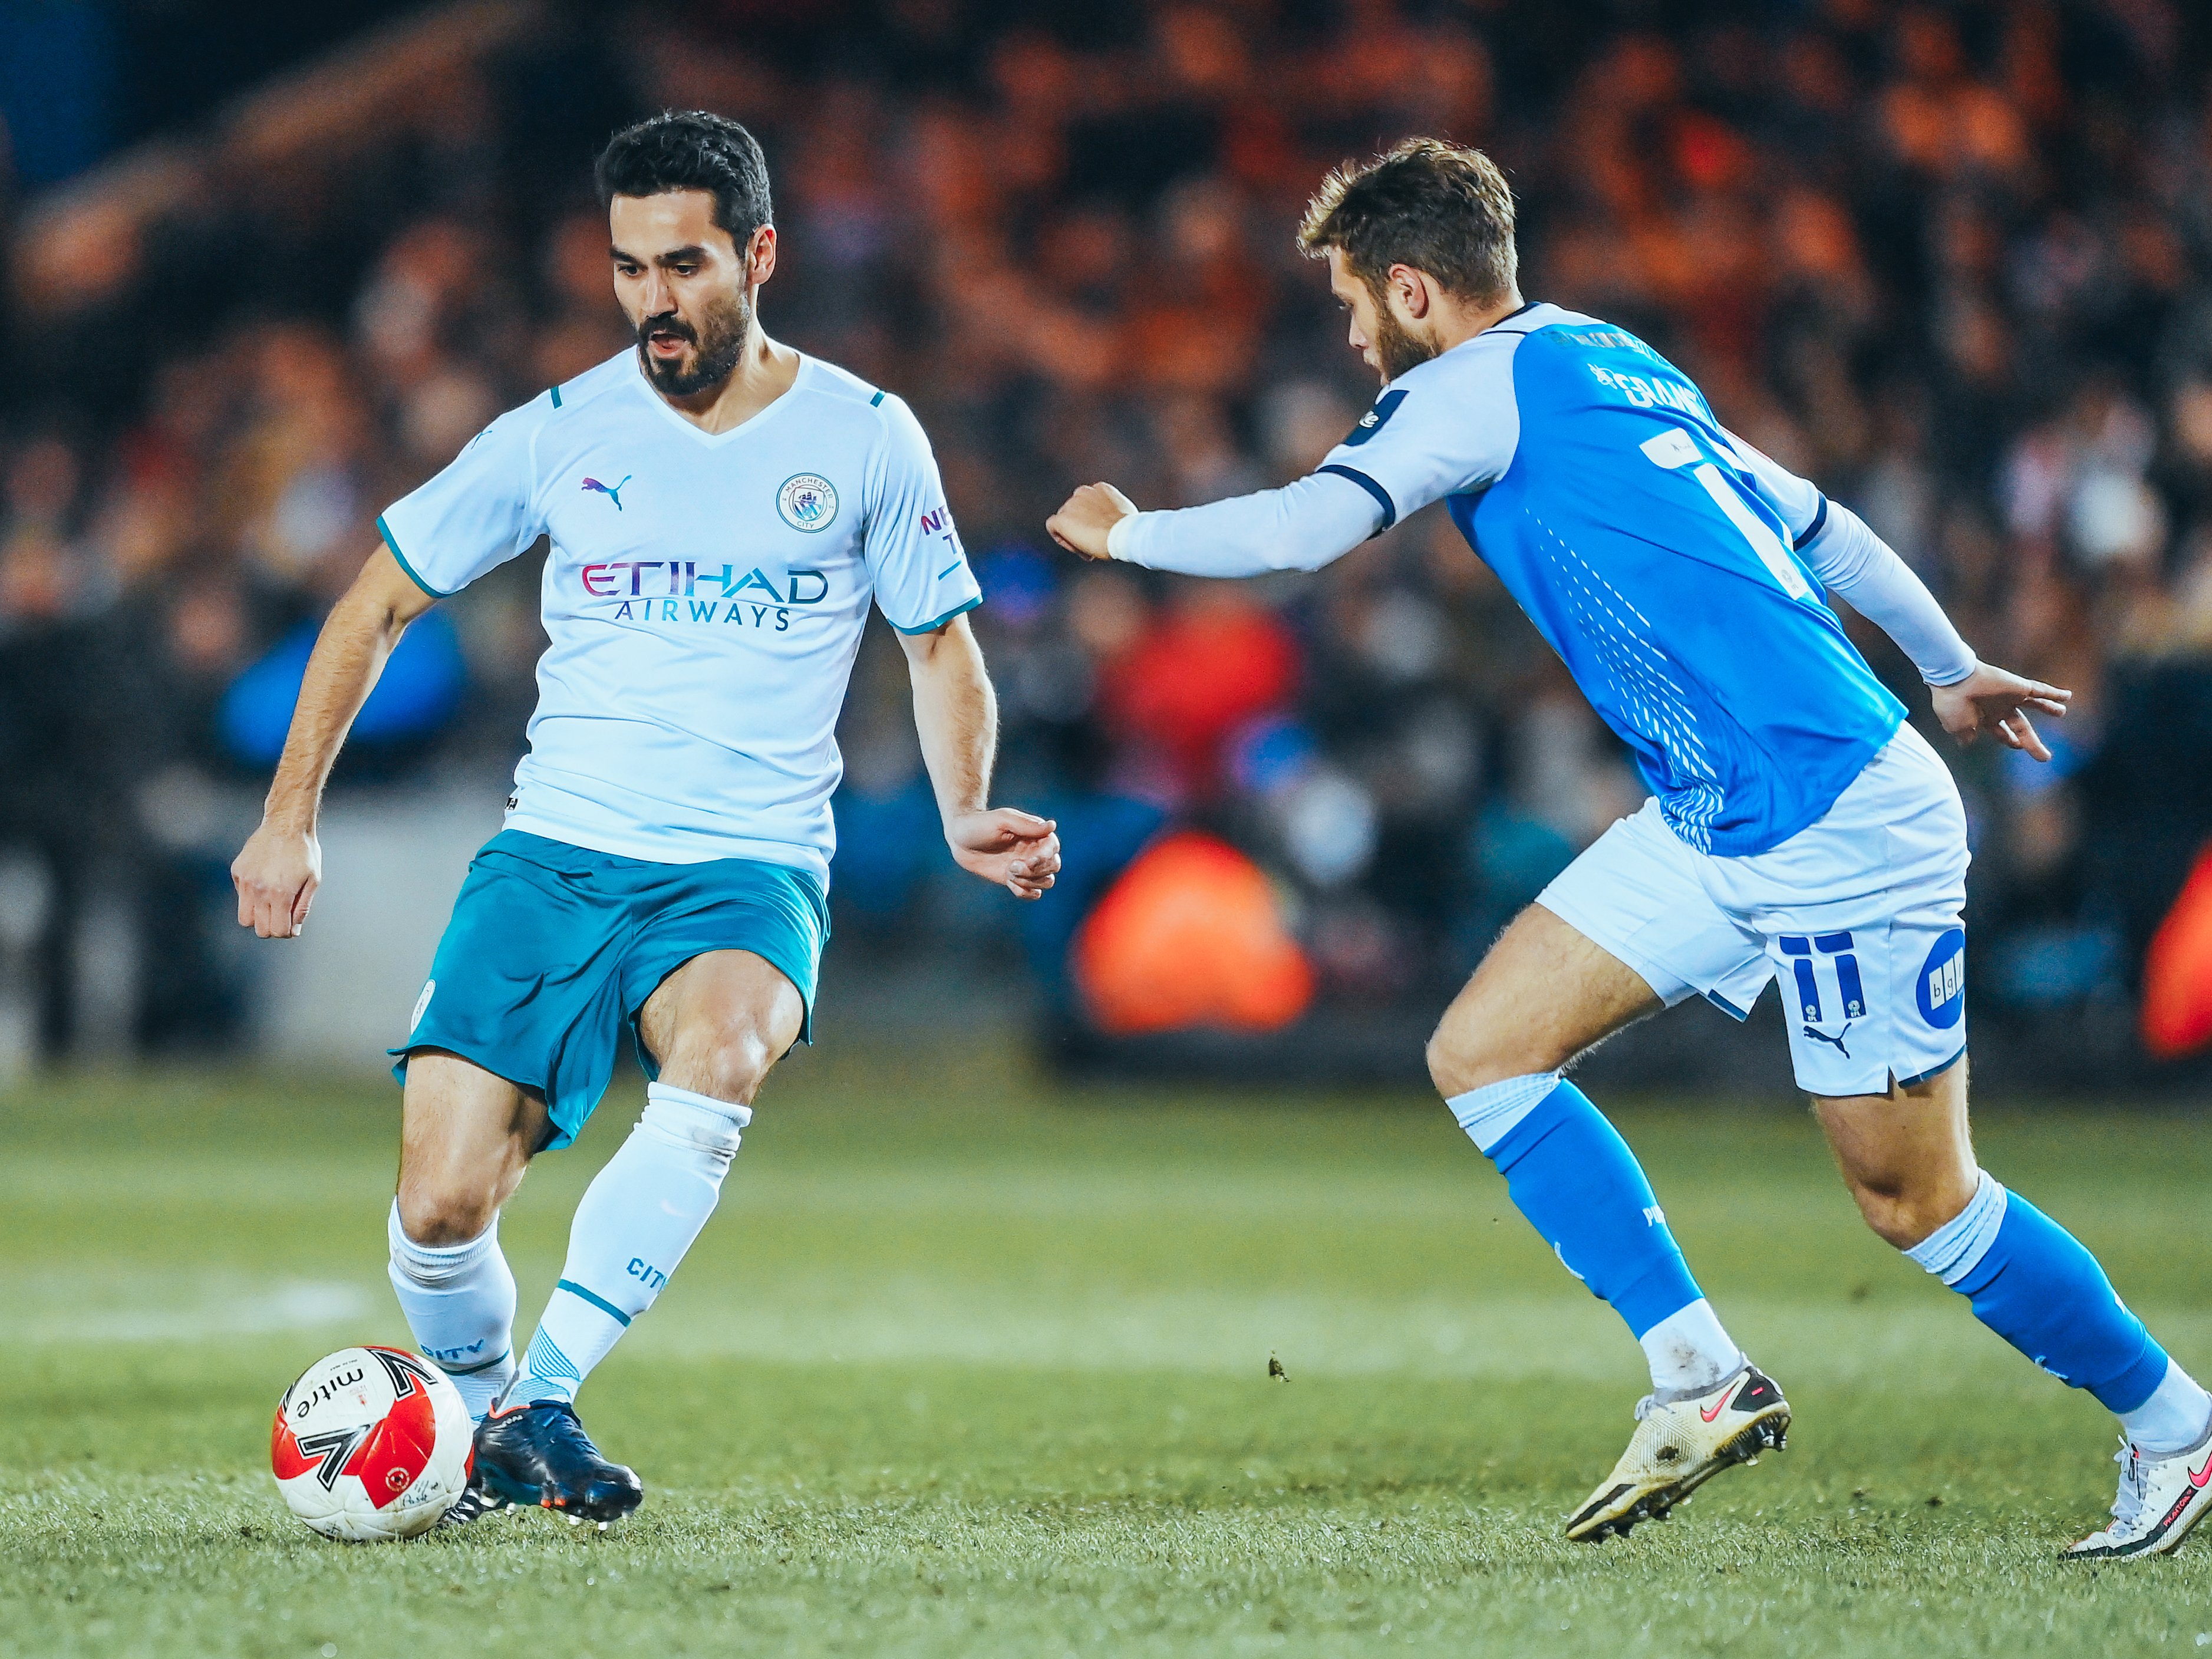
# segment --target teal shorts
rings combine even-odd
[[[809,872],[741,858],[669,865],[605,854],[513,830],[495,836],[472,860],[403,1045],[394,1048],[394,1075],[404,1082],[408,1055],[419,1050],[447,1050],[544,1097],[554,1129],[547,1148],[565,1147],[580,1132],[609,1085],[625,1025],[648,1079],[658,1071],[636,1026],[642,1006],[664,979],[692,957],[713,951],[738,949],[757,953],[791,981],[805,1004],[800,1040],[811,1040],[811,1012],[830,921],[823,885]]]

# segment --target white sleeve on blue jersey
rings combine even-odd
[[[895,629],[908,635],[928,632],[981,604],[981,596],[953,525],[936,463],[924,429],[902,398],[885,395],[881,404],[887,434],[868,483],[864,553],[879,609]]]
[[[1914,664],[1925,683],[1941,687],[1969,678],[1978,665],[1977,657],[1918,575],[1850,509],[1829,501],[1825,526],[1802,550],[1821,581],[1886,632]]]
[[[437,475],[387,508],[377,525],[392,553],[417,585],[435,597],[447,597],[531,547],[544,528],[536,507],[535,438],[550,409],[549,393],[495,420]]]
[[[1381,514],[1369,490],[1338,475],[1318,471],[1284,487],[1184,509],[1143,513],[1117,520],[1109,536],[1109,557],[1148,568],[1214,577],[1242,577],[1286,570],[1316,570],[1376,534]]]
[[[1512,391],[1512,358],[1520,334],[1492,331],[1411,369],[1385,388],[1370,410],[1313,474],[1286,487],[1187,509],[1146,513],[1117,522],[1109,538],[1110,556],[1149,568],[1209,576],[1248,576],[1280,570],[1319,568],[1413,513],[1448,495],[1493,483],[1510,465],[1519,439],[1519,417]]]
[[[1927,684],[1954,684],[1972,676],[1978,660],[1921,579],[1856,514],[1826,498],[1815,486],[1788,471],[1751,445],[1729,433],[1735,453],[1761,498],[1775,510],[1790,532],[1796,548],[1825,586],[1881,628],[1913,662]]]

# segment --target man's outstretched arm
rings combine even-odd
[[[1116,559],[1154,569],[1212,577],[1244,577],[1289,570],[1316,570],[1361,544],[1389,522],[1375,490],[1338,471],[1322,471],[1276,489],[1183,509],[1141,513],[1117,489],[1107,483],[1082,486],[1046,524],[1058,543],[1089,559]]]
[[[997,732],[996,700],[982,658],[964,614],[929,630],[899,635],[908,660],[917,730],[951,852],[960,866],[1025,900],[1035,900],[1054,884],[1060,861],[1054,823],[1013,808],[990,809],[987,803]]]
[[[1932,708],[1942,726],[1962,744],[1972,744],[1984,729],[1994,732],[2001,743],[2045,762],[2051,757],[2029,718],[2030,710],[2063,718],[2072,692],[1980,662],[1919,576],[1858,516],[1732,433],[1729,437],[1755,489],[1790,530],[1796,550],[1822,583],[1885,632],[1912,662],[1931,690]]]
[[[397,563],[388,549],[380,546],[325,621],[307,666],[285,745],[264,805],[264,818],[231,866],[239,897],[238,921],[263,938],[290,938],[299,933],[320,881],[320,857],[316,829],[322,793],[343,739],[405,627],[436,601]]]
[[[1828,501],[1825,524],[1802,550],[1826,586],[1880,628],[1905,653],[1930,687],[1935,714],[1946,730],[1963,744],[1971,744],[1984,730],[1993,731],[2001,742],[2045,762],[2051,754],[2032,725],[2029,710],[2063,718],[2072,692],[1980,662],[1917,574],[1850,510]]]

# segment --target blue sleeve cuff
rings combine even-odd
[[[1801,550],[1819,536],[1826,526],[1830,506],[1827,498],[1822,495],[1814,517],[1803,533],[1796,537],[1792,544],[1793,550]]]
[[[1350,480],[1369,493],[1382,508],[1383,514],[1381,530],[1388,530],[1395,525],[1397,516],[1395,503],[1387,490],[1369,475],[1348,466],[1333,463],[1316,468],[1316,473],[1339,476]]]

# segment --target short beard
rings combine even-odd
[[[743,355],[752,320],[751,307],[742,294],[708,308],[702,316],[703,337],[672,312],[643,319],[637,327],[638,351],[642,366],[657,390],[665,397],[686,398],[721,386],[730,380]],[[649,336],[654,332],[674,332],[693,343],[690,356],[671,362],[656,358],[649,349]]]
[[[1385,382],[1391,381],[1437,355],[1434,344],[1419,339],[1405,329],[1378,298],[1373,344]]]

